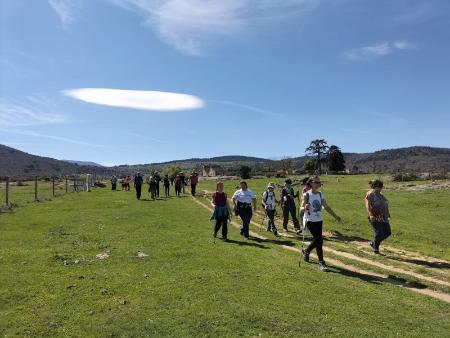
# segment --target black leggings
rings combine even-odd
[[[310,244],[306,250],[308,254],[314,249],[316,249],[317,254],[319,261],[323,261],[323,246],[322,227],[323,223],[322,221],[318,222],[311,222],[307,221],[306,226],[312,234],[313,238],[312,242]]]
[[[165,195],[166,197],[170,195],[169,188],[171,187],[168,185],[164,185],[165,193]]]
[[[228,219],[228,215],[223,215],[225,216],[219,216],[216,220],[215,226],[214,229],[214,234],[215,236],[221,227],[222,227],[222,237],[225,238],[227,237],[227,232],[228,228],[227,225]]]

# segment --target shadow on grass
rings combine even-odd
[[[446,262],[434,261],[432,262],[418,259],[406,258],[397,257],[388,255],[384,255],[386,258],[397,261],[404,262],[412,264],[424,266],[432,268],[443,269],[449,269],[450,267],[450,263]]]
[[[356,236],[348,236],[343,234],[338,231],[332,231],[332,235],[327,237],[328,238],[324,238],[324,240],[334,241],[347,242],[355,242],[353,241],[360,242],[368,242],[368,240],[364,238]]]
[[[164,202],[168,200],[164,198],[159,197],[161,198],[157,198],[153,200],[154,199],[148,198],[141,198],[140,201],[149,202],[164,201]]]
[[[249,241],[245,240],[246,241],[238,241],[230,239],[228,239],[226,243],[235,244],[241,246],[249,246],[256,247],[262,249],[269,249],[269,247]]]
[[[421,283],[414,281],[409,281],[403,278],[398,277],[393,275],[389,275],[386,277],[368,274],[360,272],[357,272],[338,267],[332,266],[329,271],[331,273],[335,273],[343,275],[348,277],[357,278],[363,281],[375,284],[381,284],[385,283],[395,285],[400,285],[406,288],[422,289],[426,289],[428,287]]]
[[[290,240],[272,239],[263,239],[254,237],[250,237],[250,239],[256,242],[261,243],[269,243],[279,245],[284,245],[292,247],[296,246],[296,243],[295,243]]]

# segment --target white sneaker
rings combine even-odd
[[[324,261],[320,262],[319,261],[319,265],[320,269],[324,272],[328,272],[329,270]]]

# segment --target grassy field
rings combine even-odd
[[[431,256],[450,260],[450,208],[450,190],[422,191],[393,191],[385,189],[383,192],[389,201],[391,214],[392,236],[385,242],[401,248],[417,251]],[[325,230],[338,232],[345,237],[359,237],[368,240],[372,238],[372,228],[368,222],[364,204],[365,193],[369,190],[368,183],[373,177],[368,175],[361,175],[357,176],[323,176],[321,181],[325,183],[321,189],[328,203],[343,220],[339,223],[326,213],[324,226]],[[249,181],[249,187],[261,201],[262,194],[266,188],[269,179],[254,179]],[[231,197],[239,181],[235,180],[224,181],[225,192]],[[215,188],[216,181],[202,181],[198,191],[207,190],[212,192]],[[385,182],[386,187],[404,184],[389,182],[389,177],[381,177]],[[284,179],[273,179],[272,181],[280,185],[284,183]],[[428,181],[408,182],[410,184],[424,184]],[[276,191],[279,197],[278,188]]]
[[[108,189],[95,189],[90,193],[68,194],[44,203],[31,203],[0,216],[0,335],[7,336],[309,336],[423,336],[444,337],[450,332],[450,304],[442,301],[332,265],[330,273],[321,273],[315,263],[298,265],[298,254],[282,249],[280,244],[290,247],[299,245],[297,239],[267,235],[268,239],[241,240],[236,229],[230,228],[230,242],[212,242],[212,224],[209,220],[210,212],[189,197],[137,201],[133,192],[113,192]],[[387,194],[391,203],[394,234],[387,244],[445,259],[449,259],[449,210],[449,192],[420,193],[392,192]],[[329,203],[345,220],[340,224],[327,219],[324,228],[340,232],[346,236],[357,236],[369,239],[372,234],[364,216],[363,199],[368,177],[342,178],[326,177],[323,191]],[[249,187],[260,195],[267,180],[252,180]],[[448,282],[448,268],[434,274]],[[199,189],[212,189],[215,182],[201,182]],[[231,195],[236,182],[226,181],[226,191]],[[95,255],[108,252],[109,257],[100,261]],[[431,289],[448,291],[444,288],[424,283]],[[135,257],[139,250],[148,255],[142,258]],[[386,257],[375,257],[379,261],[388,262]],[[429,226],[435,230],[427,232],[424,228]],[[327,253],[325,257],[338,257]],[[199,202],[207,202],[201,196]]]

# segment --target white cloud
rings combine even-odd
[[[50,124],[63,123],[65,120],[64,116],[56,113],[44,112],[39,108],[35,104],[33,108],[29,108],[27,105],[14,103],[3,100],[0,100],[0,126],[7,127],[13,127],[26,126]],[[36,100],[39,99],[32,97]]]
[[[262,0],[166,0],[109,0],[123,8],[137,12],[144,17],[144,24],[156,31],[160,38],[166,43],[187,54],[194,55],[202,55],[209,44],[224,38],[235,38],[237,34],[247,30],[250,23],[261,22],[267,19],[279,19],[299,14],[308,9],[312,8],[322,0],[278,0],[274,1]]]
[[[66,90],[62,92],[68,96],[85,102],[116,107],[130,108],[143,110],[166,111],[170,111],[185,110],[201,108],[204,106],[204,102],[199,98],[191,95],[185,94],[167,92],[153,91],[125,90],[102,88],[82,88],[80,89]]]
[[[79,0],[48,0],[48,3],[58,16],[64,29],[68,27],[74,20],[76,11],[79,4]]]
[[[342,55],[345,58],[352,61],[363,60],[368,60],[377,58],[389,55],[396,51],[401,50],[415,49],[415,44],[407,41],[395,41],[393,42],[385,42],[381,43],[348,50],[343,52]]]

